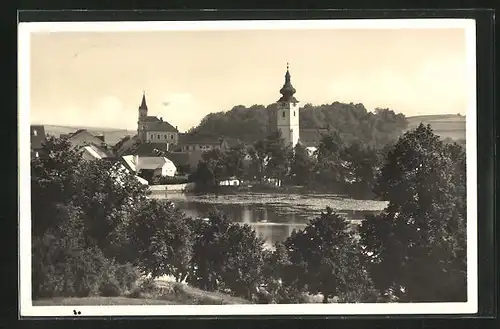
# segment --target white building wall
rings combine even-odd
[[[178,134],[174,132],[154,131],[147,131],[146,136],[146,140],[150,142],[159,143],[173,144],[177,144],[178,142]]]
[[[290,103],[278,103],[277,120],[277,128],[281,133],[285,143],[290,144],[293,148],[298,142],[300,137],[299,134],[299,106],[297,102],[296,104]]]
[[[162,166],[161,175],[165,177],[166,176],[172,177],[175,176],[177,169],[174,163],[170,160],[166,158],[165,159],[166,161],[164,165]]]

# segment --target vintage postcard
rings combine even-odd
[[[331,20],[19,23],[19,72],[20,316],[262,315],[469,314],[477,312],[476,99],[475,21],[464,19]]]

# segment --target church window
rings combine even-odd
[[[33,135],[36,136],[37,136],[37,130],[33,130]]]
[[[296,112],[294,110],[293,115],[294,113],[294,118],[296,116]]]
[[[160,139],[161,138],[159,133],[158,135],[158,139]]]
[[[284,111],[283,110],[282,117],[284,118],[286,116],[286,112]]]
[[[172,141],[174,138],[173,134],[169,136],[171,137]]]

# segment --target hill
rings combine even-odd
[[[224,133],[233,137],[238,137],[245,141],[247,139],[252,140],[266,134],[268,130],[268,125],[273,123],[268,122],[268,112],[271,106],[266,107],[257,105],[247,108],[239,105],[228,112],[213,113],[206,116],[197,127],[193,128],[192,131],[197,131],[215,133]],[[466,130],[465,124],[466,116],[445,114],[443,115],[430,115],[406,117],[407,125],[406,130],[414,129],[421,123],[430,124],[436,133],[444,138],[450,138],[454,140],[465,140]],[[106,142],[110,145],[114,145],[125,136],[135,136],[137,131],[131,130],[110,128],[94,127],[61,126],[57,125],[44,125],[46,133],[57,136],[74,132],[79,129],[85,129],[94,134],[103,134]],[[301,119],[301,126],[307,128],[313,128],[318,125],[313,122],[313,118],[309,115],[312,111],[306,106],[308,113],[303,109],[300,114],[306,114]],[[330,115],[326,120],[323,116],[318,119],[314,117],[314,121],[322,122],[329,121],[336,121],[336,115]],[[386,133],[397,133],[402,124],[395,127],[390,127]],[[331,112],[331,109],[320,109],[324,112]],[[346,124],[342,114],[342,126]],[[236,121],[241,122],[241,124],[235,125]],[[363,112],[367,110],[361,108]],[[358,129],[352,129],[354,132]]]
[[[430,124],[435,133],[440,136],[444,138],[450,138],[454,140],[465,140],[466,136],[466,117],[461,115],[450,115],[431,115],[419,116],[407,117],[408,125],[407,130],[416,128],[420,123],[426,124],[424,125]]]
[[[304,139],[309,135],[306,131],[315,133],[330,130],[337,131],[346,142],[358,141],[364,144],[373,145],[384,145],[401,135],[407,126],[406,117],[402,114],[398,114],[389,109],[377,109],[373,112],[368,110],[361,104],[334,102],[330,104],[316,105],[307,104],[299,109],[299,118],[301,133]],[[221,135],[251,143],[276,130],[278,110],[277,104],[265,105],[255,105],[248,107],[241,105],[236,106],[228,111],[207,114],[198,125],[188,132],[210,135]],[[306,144],[316,144],[316,139],[303,140]]]
[[[106,143],[111,146],[115,144],[124,137],[128,135],[133,137],[136,133],[136,131],[131,130],[111,128],[93,127],[62,126],[56,125],[44,125],[46,134],[49,134],[57,137],[62,134],[67,134],[72,133],[80,129],[85,129],[92,134],[96,135],[103,134],[105,139]]]

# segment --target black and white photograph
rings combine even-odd
[[[463,19],[340,20],[19,23],[19,75],[20,315],[33,316],[223,315],[358,314],[471,314],[477,311],[477,219],[475,21]]]

